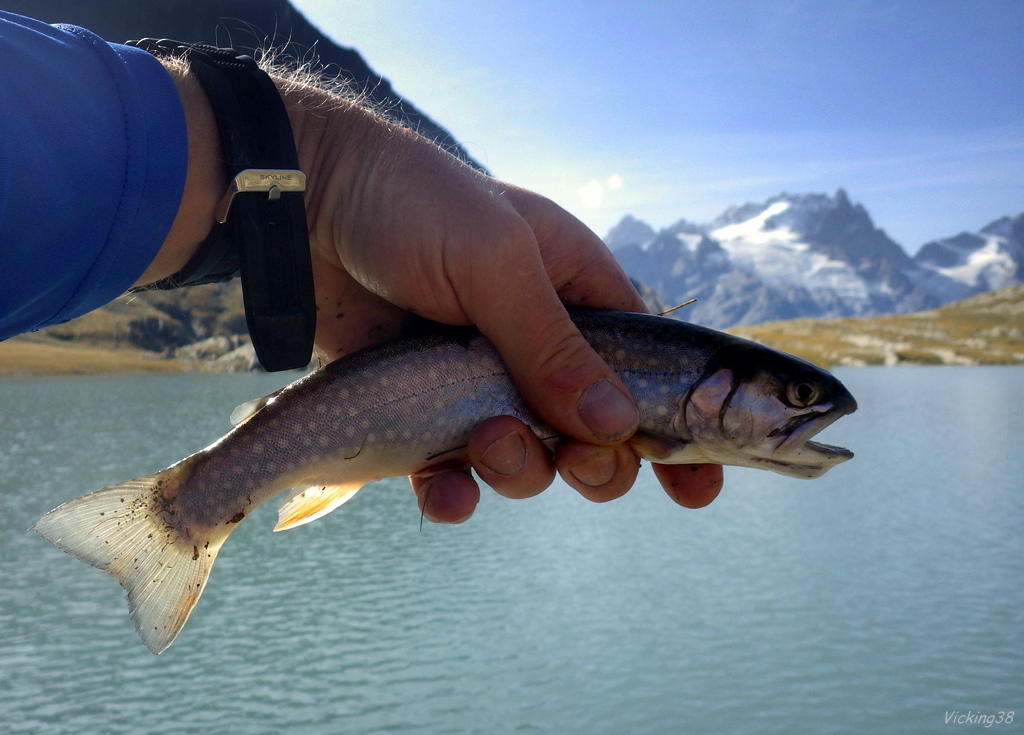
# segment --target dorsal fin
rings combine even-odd
[[[365,483],[359,479],[351,482],[338,484],[319,484],[296,487],[283,499],[278,511],[279,519],[274,531],[287,530],[312,521],[329,513],[350,499]]]
[[[284,389],[284,387],[272,393],[243,403],[237,406],[232,412],[230,416],[231,425],[236,427],[247,421],[274,400]]]

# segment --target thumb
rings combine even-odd
[[[475,304],[466,306],[467,314],[499,352],[528,405],[546,422],[559,431],[588,443],[607,444],[623,440],[635,431],[639,418],[636,406],[624,384],[581,335],[560,300],[534,247],[519,250],[494,272],[503,276],[489,284],[485,299],[474,299]]]

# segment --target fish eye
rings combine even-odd
[[[817,402],[821,397],[822,392],[818,385],[814,383],[805,381],[794,381],[787,386],[787,400],[792,406],[800,408],[807,407]]]

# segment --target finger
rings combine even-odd
[[[483,421],[474,429],[469,439],[468,452],[469,460],[482,481],[505,497],[516,499],[531,497],[541,492],[550,485],[554,477],[554,464],[550,454],[527,426],[511,416],[498,416]]]
[[[669,496],[679,505],[694,509],[704,507],[712,502],[719,494],[723,485],[723,466],[711,464],[673,465],[652,464],[654,473]]]
[[[590,346],[575,327],[548,278],[531,233],[520,230],[516,235],[505,237],[487,252],[486,263],[480,262],[476,271],[461,277],[473,286],[462,292],[469,295],[463,306],[471,319],[496,347],[527,403],[548,423],[561,432],[593,444],[620,441],[633,433],[638,422],[637,409],[623,383]]]
[[[582,442],[567,440],[560,445],[556,455],[556,465],[563,480],[586,498],[594,502],[606,502],[624,495],[636,480],[640,464],[636,455],[625,444],[608,447],[593,446]]]
[[[502,198],[514,207],[516,218],[505,220],[504,237],[488,248],[478,279],[483,274],[478,300],[466,306],[467,313],[497,347],[524,397],[546,422],[567,435],[600,445],[623,440],[634,431],[639,415],[627,389],[578,332],[562,303],[610,308],[644,310],[643,302],[604,244],[577,219],[544,197],[511,186],[502,191]],[[495,264],[495,257],[506,262]]]
[[[633,433],[639,421],[638,411],[625,385],[584,339],[552,291],[527,303],[510,309],[520,318],[513,320],[502,317],[488,317],[489,326],[484,326],[484,317],[478,320],[482,330],[495,345],[527,403],[549,424],[565,434],[596,444],[604,444],[621,441]]]
[[[468,471],[447,469],[424,475],[415,475],[410,477],[410,482],[417,497],[418,504],[424,518],[432,522],[454,524],[462,523],[471,516],[480,500],[479,487]]]
[[[568,305],[642,312],[647,312],[646,305],[608,248],[596,234],[579,220],[550,200],[528,190],[509,186],[506,195],[518,212],[531,227],[538,244],[549,279],[563,302]]]

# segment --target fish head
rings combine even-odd
[[[848,449],[811,441],[812,437],[843,416],[857,410],[856,401],[842,383],[828,372],[795,357],[758,345],[746,345],[720,357],[683,400],[673,422],[680,438],[695,444],[701,455],[713,462],[764,469],[799,478],[816,478],[837,464],[853,457]]]

